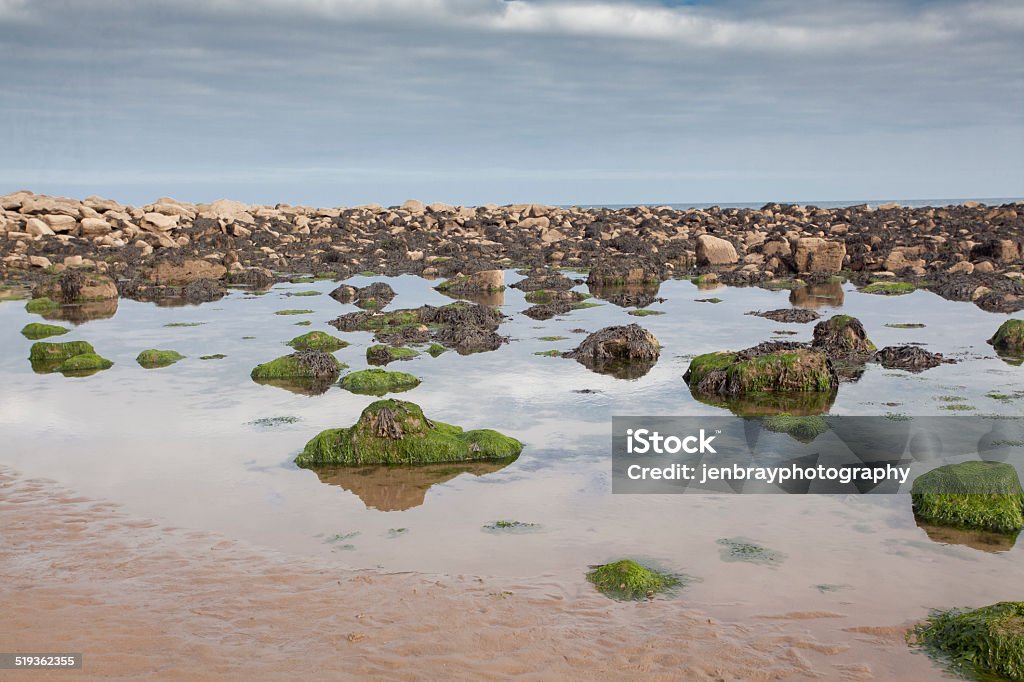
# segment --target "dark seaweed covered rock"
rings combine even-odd
[[[343,284],[328,294],[333,298],[342,303],[353,303],[358,307],[368,310],[379,310],[388,305],[395,297],[395,291],[386,282],[375,282],[369,285],[358,288]]]
[[[568,291],[576,285],[575,281],[558,272],[548,271],[531,272],[527,278],[511,285],[512,288],[516,288],[524,292],[547,291]]]
[[[813,333],[812,347],[825,352],[830,356],[869,355],[876,350],[875,344],[868,338],[862,323],[857,318],[847,315],[837,315],[816,324]]]
[[[542,321],[550,319],[558,315],[566,314],[573,309],[573,304],[565,301],[556,301],[532,306],[523,311],[524,315],[535,320]]]
[[[955,609],[933,613],[927,621],[913,630],[911,640],[947,658],[970,679],[988,679],[992,676],[1010,680],[1024,680],[1024,601],[1007,601],[971,610]]]
[[[315,395],[324,392],[336,381],[341,370],[345,366],[329,353],[315,350],[303,350],[257,366],[251,371],[251,378],[258,383],[271,385],[298,393]]]
[[[461,354],[492,350],[507,342],[508,338],[497,334],[496,330],[504,318],[496,308],[478,304],[455,303],[439,307],[427,305],[414,309],[405,309],[388,312],[360,311],[343,315],[329,323],[342,331],[374,331],[376,341],[389,344],[410,343],[423,343],[433,340],[452,348]]]
[[[376,401],[365,408],[356,424],[349,428],[330,429],[322,432],[308,442],[295,461],[301,467],[364,465],[369,464],[406,465],[485,460],[511,460],[519,455],[523,446],[519,441],[492,430],[464,431],[459,427],[427,419],[418,405],[400,400],[387,399]]]
[[[944,363],[951,363],[955,361],[944,358],[942,354],[929,352],[918,346],[907,345],[885,347],[875,355],[875,360],[887,369],[899,369],[914,372],[920,372],[940,365]]]
[[[629,325],[607,327],[591,334],[574,350],[564,354],[563,357],[572,358],[596,372],[610,374],[619,378],[636,378],[647,373],[659,358],[661,346],[656,337],[650,332],[634,323]]]
[[[787,309],[779,309],[767,311],[751,311],[746,314],[766,318],[776,322],[785,323],[807,323],[819,319],[820,315],[816,311],[800,308],[789,308]]]
[[[995,350],[1011,354],[1024,354],[1024,320],[1014,319],[1005,321],[988,341]]]

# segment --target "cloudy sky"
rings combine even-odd
[[[701,202],[1024,196],[1024,3],[1020,0],[730,0],[698,2],[627,0],[0,0],[0,193],[18,189],[75,196],[97,194],[141,204],[162,195],[200,202],[224,196],[251,202],[287,202],[328,206],[418,199],[468,204],[531,201],[563,204]]]

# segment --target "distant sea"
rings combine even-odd
[[[885,199],[834,201],[789,201],[767,202],[667,203],[621,204],[602,204],[580,205],[581,208],[605,208],[614,209],[627,208],[638,205],[655,206],[669,206],[674,209],[681,210],[693,208],[704,209],[716,206],[723,208],[739,208],[758,209],[768,203],[793,204],[823,208],[839,208],[866,204],[873,207],[894,202],[905,207],[919,207],[960,205],[967,201],[975,201],[986,205],[993,206],[1024,201],[1024,197],[990,197],[986,198],[949,198],[927,199]]]

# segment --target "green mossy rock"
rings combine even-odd
[[[95,354],[95,350],[89,342],[82,341],[60,342],[40,342],[33,343],[30,350],[30,360],[48,362],[63,361],[79,355]]]
[[[837,389],[838,379],[824,352],[798,347],[787,348],[784,343],[766,344],[738,353],[718,352],[696,356],[692,361],[684,377],[691,388],[703,393],[741,395],[756,392],[831,392]],[[768,348],[762,353],[759,348],[774,346],[778,348]]]
[[[912,283],[902,282],[878,281],[870,283],[861,289],[861,293],[892,296],[908,294],[916,290],[916,286]]]
[[[626,559],[594,567],[587,575],[587,579],[603,594],[611,598],[621,600],[637,600],[651,598],[660,593],[671,590],[679,586],[681,582],[678,577],[656,571],[629,559]]]
[[[357,394],[380,396],[390,393],[404,392],[416,387],[421,383],[420,379],[410,374],[399,372],[388,371],[378,368],[350,373],[341,379],[340,384],[341,388]]]
[[[95,373],[96,371],[108,369],[113,366],[113,362],[94,353],[84,353],[86,354],[77,355],[66,360],[56,367],[55,371],[67,374],[84,373]]]
[[[350,344],[345,341],[324,332],[318,331],[313,331],[294,338],[286,344],[297,350],[316,350],[324,352],[331,353],[346,347]]]
[[[437,343],[432,343],[427,350],[427,353],[433,357],[437,357],[444,353],[448,350],[445,346]]]
[[[915,479],[911,492],[915,515],[922,521],[938,525],[970,528],[1005,533],[1015,533],[1024,528],[1024,493],[1015,468],[1010,464],[982,461],[971,461],[939,467]]]
[[[294,353],[259,365],[252,370],[251,375],[252,380],[272,380],[279,379],[312,378],[328,375],[332,373],[336,375],[342,368],[342,364],[330,354],[324,353],[318,354],[318,362],[324,366],[318,367],[302,360],[302,353]]]
[[[59,308],[61,306],[57,302],[47,297],[43,297],[39,298],[35,298],[27,302],[24,309],[29,313],[38,314],[53,311]]]
[[[186,357],[177,352],[172,350],[165,350],[149,349],[141,352],[136,359],[139,365],[147,369],[160,368],[169,366],[185,358]]]
[[[21,330],[21,334],[28,339],[33,340],[38,340],[65,334],[70,331],[66,328],[61,326],[38,323],[29,323]]]
[[[857,318],[847,315],[836,315],[826,320],[819,322],[814,329],[812,346],[829,354],[839,355],[872,353],[877,349],[875,345],[867,336],[863,325]]]
[[[1003,323],[988,342],[998,351],[1002,351],[1017,354],[1024,354],[1024,320],[1012,319]]]
[[[952,610],[932,614],[926,623],[920,625],[913,631],[911,639],[931,650],[950,658],[954,664],[972,677],[983,675],[997,675],[1010,680],[1024,680],[1024,601],[999,603],[972,610]]]
[[[817,416],[794,416],[785,414],[766,417],[761,420],[762,426],[769,431],[787,434],[799,442],[809,443],[822,434],[828,431],[829,427],[825,420]]]
[[[394,347],[381,344],[368,347],[366,353],[367,362],[372,365],[385,365],[393,361],[405,360],[409,360],[418,356],[419,352],[409,348],[401,347]]]
[[[421,408],[413,403],[391,399],[375,401],[365,408],[354,427],[325,430],[308,442],[294,462],[301,467],[334,466],[417,464],[487,460],[511,460],[517,458],[524,446],[518,441],[492,430],[463,431],[460,427],[429,420],[423,414]]]

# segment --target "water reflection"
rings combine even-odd
[[[438,292],[447,297],[456,300],[463,300],[484,305],[497,306],[501,306],[505,304],[505,293],[503,289],[498,291],[478,292],[464,292],[456,294],[443,291]]]
[[[325,377],[291,378],[271,379],[252,379],[255,383],[283,389],[299,395],[314,396],[323,394],[334,385],[337,379],[337,375]]]
[[[914,517],[918,527],[922,529],[930,540],[938,543],[960,545],[981,551],[993,553],[1006,552],[1012,549],[1015,545],[1018,533],[1004,534],[983,530],[965,529],[933,525],[924,522]]]
[[[382,511],[404,511],[424,504],[427,491],[433,486],[445,483],[464,473],[479,477],[498,471],[513,463],[514,459],[499,461],[435,464],[412,466],[374,466],[327,468],[314,470],[322,483],[338,486],[358,496],[367,508]]]
[[[42,312],[41,316],[45,319],[51,321],[63,321],[78,325],[91,321],[112,318],[118,311],[118,299],[114,298],[106,300],[69,305],[63,305],[58,308]]]
[[[658,298],[660,284],[634,284],[613,286],[605,285],[589,285],[589,291],[594,298],[599,299],[620,307],[631,307],[644,308],[655,302],[660,302],[665,299]]]
[[[795,307],[807,308],[838,307],[843,305],[845,296],[841,281],[813,284],[796,288],[790,291],[789,302]]]
[[[738,396],[729,396],[714,394],[703,394],[691,388],[690,393],[694,399],[704,404],[729,409],[734,415],[743,417],[784,415],[801,416],[821,415],[829,412],[837,396],[837,391],[825,392],[753,392]]]

